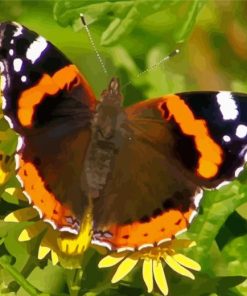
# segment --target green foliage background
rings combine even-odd
[[[70,0],[54,2],[50,0],[36,1],[18,1],[0,0],[0,20],[16,20],[44,36],[64,52],[82,71],[92,86],[97,96],[106,86],[111,76],[119,76],[123,85],[127,84],[123,89],[126,105],[148,98],[181,91],[200,90],[228,90],[242,92],[247,92],[246,74],[247,62],[247,1],[196,1],[128,0],[124,1]],[[215,296],[232,296],[247,295],[247,173],[243,172],[237,180],[217,191],[206,192],[200,209],[200,213],[185,236],[196,240],[198,246],[186,253],[202,265],[202,271],[196,275],[196,281],[183,279],[166,268],[166,272],[170,289],[170,295]],[[98,271],[97,264],[100,257],[95,251],[89,250],[86,254],[83,268],[84,272],[76,270],[66,270],[59,266],[52,266],[49,259],[37,260],[37,239],[27,243],[19,243],[16,239],[27,223],[15,224],[0,222],[0,295],[73,295],[147,295],[139,269],[118,285],[110,285],[111,271]],[[11,158],[4,159],[4,165],[10,166],[16,143],[16,137],[1,116],[0,123],[0,134],[3,140],[0,144],[0,150]],[[1,187],[0,213],[2,220],[6,214],[21,206],[15,198],[4,191],[7,187],[18,186],[14,176]],[[80,24],[78,16],[81,11],[85,15],[95,42],[102,56],[109,73],[105,76],[85,32]],[[152,71],[148,71],[137,77],[140,72],[157,63],[174,49],[181,48],[180,54]]]

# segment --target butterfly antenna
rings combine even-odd
[[[108,74],[107,70],[101,57],[98,51],[94,41],[92,37],[91,33],[85,19],[84,15],[81,13],[80,12],[80,17],[83,25],[86,31],[90,42],[93,49],[94,50],[98,60],[102,68],[104,73],[107,74]]]
[[[139,78],[141,76],[146,73],[151,71],[159,67],[160,65],[169,60],[173,57],[177,55],[180,51],[179,49],[176,49],[173,51],[167,56],[162,59],[158,62],[147,68],[143,71],[138,73],[135,77]],[[130,81],[126,83],[122,88],[122,89],[132,83],[132,81]]]

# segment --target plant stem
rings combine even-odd
[[[24,289],[32,296],[36,296],[40,294],[40,292],[32,285],[28,282],[24,276],[20,273],[9,263],[10,261],[10,256],[5,255],[1,257],[0,258],[0,264],[3,269],[8,271],[18,284]]]
[[[69,287],[70,293],[71,296],[78,296],[80,292],[81,288],[81,283],[83,274],[83,270],[81,269],[77,269],[73,270],[68,270],[67,273],[67,282]]]

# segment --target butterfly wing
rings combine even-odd
[[[230,180],[243,165],[245,161],[244,156],[247,144],[247,118],[247,99],[245,95],[235,94],[224,92],[219,93],[213,92],[200,93],[187,93],[167,96],[142,102],[126,109],[128,117],[128,128],[131,132],[126,133],[125,141],[114,160],[112,175],[105,187],[103,198],[95,201],[96,221],[95,226],[99,225],[95,234],[95,242],[108,243],[114,248],[129,247],[139,247],[145,244],[156,244],[165,239],[169,239],[186,229],[193,218],[201,195],[201,187],[214,188],[226,180]],[[229,142],[226,134],[230,138]]]
[[[143,117],[147,109],[161,113],[165,123],[169,125],[174,143],[172,148],[174,152],[174,159],[177,159],[186,168],[187,174],[201,186],[208,188],[212,188],[216,187],[226,180],[230,180],[238,175],[246,160],[247,144],[247,96],[244,94],[240,94],[228,92],[193,92],[189,93],[181,93],[176,95],[172,95],[138,104],[128,109],[133,119]]]
[[[16,23],[5,22],[0,24],[0,43],[1,81],[3,100],[3,106],[5,117],[19,135],[18,159],[19,165],[17,173],[23,184],[23,189],[25,193],[39,211],[41,216],[61,230],[76,232],[79,222],[88,203],[88,199],[83,186],[83,162],[90,137],[90,124],[95,102],[95,97],[87,82],[74,65],[56,48],[49,42],[39,35]]]

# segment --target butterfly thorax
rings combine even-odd
[[[115,77],[110,81],[108,89],[104,90],[101,95],[101,100],[97,105],[95,114],[93,118],[91,132],[92,130],[91,141],[87,153],[85,164],[85,169],[89,191],[92,197],[98,197],[106,184],[107,178],[110,172],[114,157],[118,150],[121,144],[125,130],[124,126],[127,120],[124,110],[121,105],[123,97],[120,92],[120,87],[119,82]]]

